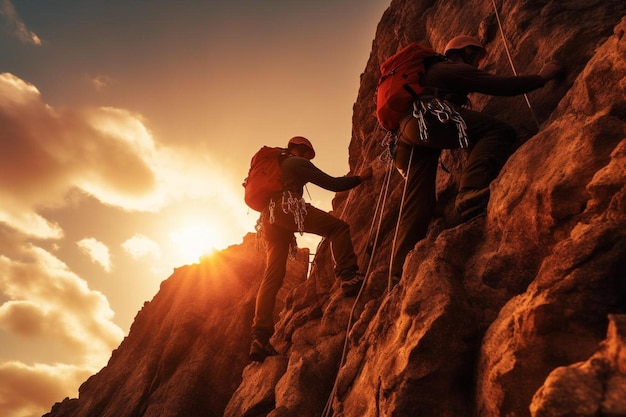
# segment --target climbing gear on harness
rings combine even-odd
[[[270,224],[275,223],[275,218],[274,211],[276,204],[273,199],[272,199],[268,205],[268,207],[262,211],[254,226],[256,233],[256,245],[257,249],[260,249],[262,245],[265,246],[265,231],[263,226],[266,222]],[[289,244],[288,258],[295,261],[297,253],[297,241],[294,234]]]
[[[436,97],[420,97],[413,102],[413,108],[412,117],[416,120],[417,128],[417,132],[414,132],[410,125],[412,121],[410,117],[406,117],[401,121],[400,128],[400,138],[409,144],[427,146],[439,148],[457,147],[451,144],[435,143],[430,140],[429,131],[429,123],[441,123],[445,125],[449,124],[456,126],[458,144],[460,148],[467,148],[469,144],[467,132],[467,126],[462,117],[456,109],[445,101]]]
[[[303,197],[294,194],[290,191],[286,191],[282,193],[281,202],[281,206],[283,213],[287,214],[291,213],[294,217],[294,221],[297,227],[297,231],[303,236],[304,230],[304,223],[307,213],[306,203]]]
[[[428,142],[428,129],[426,124],[425,115],[427,112],[435,115],[440,122],[445,124],[452,122],[456,125],[458,133],[458,140],[461,148],[465,148],[469,146],[467,134],[467,125],[459,113],[452,107],[444,101],[438,98],[433,98],[428,100],[417,100],[413,102],[413,115],[418,121],[420,129],[420,137],[423,142]]]
[[[386,149],[379,155],[379,159],[383,162],[388,162],[389,160],[393,161],[395,159],[395,155],[398,138],[398,132],[387,131],[381,142],[381,146]]]

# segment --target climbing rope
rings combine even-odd
[[[395,229],[394,236],[392,243],[388,277],[388,294],[390,293],[393,287],[393,277],[392,272],[394,257],[395,250],[399,228],[403,212],[404,204],[411,167],[414,150],[414,147],[411,147],[411,151],[406,172],[405,181],[403,189],[397,221]]]
[[[372,251],[365,274],[363,283],[356,297],[351,309],[349,316],[341,355],[334,383],[322,413],[320,417],[329,417],[333,415],[332,406],[332,402],[335,396],[337,387],[339,371],[344,364],[347,356],[349,335],[356,307],[369,278],[380,233],[380,229],[383,217],[383,210],[389,191],[390,178],[393,171],[393,162],[390,158],[388,161],[388,167],[383,181],[383,185],[375,208],[375,215],[373,216],[372,223],[368,237],[368,241],[371,239],[374,226],[377,222],[377,226]]]
[[[495,0],[491,0],[493,5],[496,18],[498,24],[504,47],[506,53],[511,67],[514,75],[516,76],[518,75],[510,52],[508,46],[507,40],[505,35]],[[523,95],[532,117],[538,129],[540,129],[540,125],[537,117],[531,104],[527,94],[525,92]]]
[[[370,262],[373,257],[375,253],[374,250],[376,246],[377,240],[379,234],[383,216],[382,215],[382,211],[385,206],[385,204],[388,194],[391,176],[393,172],[393,163],[392,159],[387,161],[388,166],[383,183],[382,192],[379,194],[372,221],[368,235],[368,242],[370,241],[372,236],[374,233],[374,227],[376,223],[375,219],[378,218],[379,219],[377,227],[376,235],[374,243],[373,243],[370,255]]]
[[[343,365],[347,356],[348,348],[349,333],[354,317],[356,307],[369,278],[380,230],[382,219],[383,210],[388,192],[392,170],[392,160],[388,158],[388,168],[386,172],[381,191],[379,194],[367,239],[367,243],[371,240],[375,224],[378,223],[374,240],[367,268],[364,275],[364,279],[360,289],[351,308],[346,329],[343,345],[342,352],[333,386],[322,413],[321,417],[328,417],[332,415],[332,402],[335,396],[338,380],[339,371]],[[340,219],[343,219],[347,208],[353,195],[354,189],[351,189],[345,202],[340,215]],[[365,151],[365,155],[368,155],[372,144],[376,141],[369,141],[368,145]],[[363,158],[357,172],[361,171],[365,164],[367,158]],[[320,253],[320,247],[325,238],[323,238],[318,245],[318,249],[315,253]]]

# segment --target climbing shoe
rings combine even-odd
[[[489,201],[490,191],[488,186],[484,188],[480,189],[473,188],[461,189],[456,198],[455,207],[462,220],[466,221],[471,219],[484,212]]]
[[[254,361],[259,362],[263,362],[266,357],[271,356],[275,356],[279,354],[270,343],[269,340],[264,340],[255,337],[252,341],[250,349],[249,358]]]
[[[392,289],[400,282],[401,278],[401,276],[397,275],[392,275],[390,284]]]
[[[341,289],[344,297],[351,297],[357,295],[363,284],[364,280],[364,276],[359,273],[355,273],[351,275],[341,279]]]

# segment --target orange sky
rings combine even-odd
[[[100,2],[5,0],[0,1],[0,252],[0,415],[8,417],[40,416],[65,397],[76,397],[79,384],[106,364],[112,349],[118,346],[144,301],[150,300],[175,267],[195,261],[201,251],[236,244],[252,229],[258,215],[244,206],[242,182],[252,155],[262,144],[284,146],[291,136],[304,135],[313,141],[318,155],[313,163],[335,177],[346,174],[352,110],[378,22],[389,0],[250,1],[230,0]],[[310,185],[311,202],[328,211],[333,194]],[[315,245],[316,239],[300,239],[300,246]]]

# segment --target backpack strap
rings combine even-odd
[[[416,93],[408,84],[404,84],[402,87],[412,96],[414,100],[417,100],[419,96]]]

